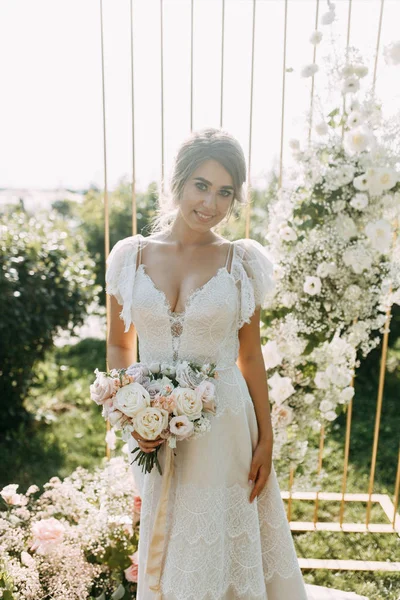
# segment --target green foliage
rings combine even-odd
[[[33,369],[38,360],[43,358],[45,351],[53,345],[53,340],[59,328],[73,332],[75,327],[83,324],[88,304],[97,298],[98,287],[94,286],[93,271],[94,263],[88,258],[83,238],[78,234],[72,235],[64,229],[54,213],[49,213],[47,221],[41,221],[19,210],[1,218],[2,240],[0,247],[0,296],[2,307],[0,326],[0,337],[2,341],[0,350],[1,378],[0,391],[1,429],[14,427],[28,416],[23,406],[23,401],[32,381]]]
[[[105,271],[105,238],[104,215],[104,192],[91,188],[86,194],[83,203],[77,209],[77,215],[80,232],[85,241],[89,253],[95,262],[94,272],[96,279],[96,283],[102,287],[100,294],[100,303],[105,306],[105,293],[104,289]],[[132,235],[132,185],[123,179],[108,197],[109,210],[110,250],[118,240]],[[145,231],[156,212],[158,193],[158,185],[153,181],[145,192],[136,194],[136,208],[137,232],[142,232],[145,236]]]

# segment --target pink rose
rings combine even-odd
[[[133,509],[136,513],[140,514],[141,510],[142,500],[140,496],[135,494],[134,493],[133,500]]]
[[[101,372],[96,368],[95,370],[96,378],[95,382],[90,386],[90,393],[91,399],[95,401],[99,405],[103,404],[106,400],[110,398],[112,394],[116,391],[117,387],[116,382],[117,380],[111,377],[106,376],[103,372]]]
[[[209,412],[214,414],[216,413],[215,394],[215,386],[212,382],[208,381],[204,381],[194,389],[199,397],[200,397],[203,404],[203,412]]]
[[[127,581],[132,582],[137,582],[138,580],[138,553],[137,551],[132,555],[128,555],[131,560],[132,564],[126,569],[124,571]]]
[[[169,426],[171,433],[176,436],[177,440],[180,441],[191,436],[195,427],[185,414],[180,416],[176,416],[171,419]]]
[[[65,529],[64,525],[58,520],[53,517],[47,519],[43,519],[32,524],[33,543],[31,546],[31,550],[36,550],[40,554],[45,554],[54,544],[58,544],[63,540]]]

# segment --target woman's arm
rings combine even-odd
[[[273,434],[270,413],[267,378],[264,360],[261,349],[260,328],[260,310],[259,306],[255,311],[251,318],[251,322],[243,325],[239,331],[239,339],[240,345],[237,363],[246,381],[254,405],[257,418],[259,433],[259,441],[266,441],[272,448],[273,438]]]
[[[261,493],[268,479],[272,468],[273,436],[269,405],[268,388],[265,366],[261,350],[260,329],[260,308],[257,308],[251,318],[249,323],[245,323],[239,331],[239,339],[240,345],[237,363],[246,381],[255,409],[258,425],[259,436],[257,445],[253,453],[249,474],[249,481],[250,485],[254,484],[249,498],[250,504]]]
[[[124,333],[124,324],[119,315],[121,311],[121,307],[114,296],[110,296],[111,304],[110,327],[107,342],[107,359],[109,369],[117,369],[126,368],[135,361],[134,351],[135,331],[133,323],[128,332]]]

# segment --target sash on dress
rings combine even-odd
[[[145,574],[149,574],[149,586],[152,591],[156,592],[155,600],[162,600],[160,582],[161,580],[165,541],[166,520],[169,492],[172,478],[174,471],[174,463],[173,459],[174,455],[173,449],[166,443],[166,454],[163,478],[160,498],[157,508],[154,524],[150,542]]]

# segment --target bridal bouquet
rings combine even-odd
[[[188,361],[181,361],[174,365],[155,363],[148,365],[137,361],[125,369],[113,369],[108,372],[101,372],[95,368],[96,380],[90,387],[91,398],[102,407],[102,415],[117,430],[122,431],[122,439],[127,442],[132,432],[137,431],[141,438],[147,440],[154,440],[160,437],[166,440],[171,448],[176,448],[176,442],[195,437],[210,430],[211,424],[208,415],[216,413],[215,394],[215,386],[210,379],[219,377],[214,364],[207,364],[200,366]],[[155,462],[160,474],[162,473],[157,456],[159,446],[151,454],[137,448],[132,452],[137,454],[132,462],[138,461],[144,473],[151,472]]]

